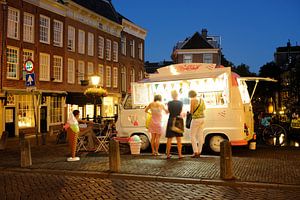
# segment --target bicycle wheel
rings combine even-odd
[[[263,139],[265,143],[265,144],[275,146],[282,146],[285,144],[286,140],[286,133],[285,129],[281,126],[277,124],[271,124],[270,126],[266,127],[263,131]]]

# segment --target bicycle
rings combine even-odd
[[[265,144],[273,146],[284,146],[286,142],[287,138],[287,134],[285,128],[278,124],[271,123],[263,129],[262,136],[263,140],[265,143]]]

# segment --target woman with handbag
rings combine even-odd
[[[204,142],[203,130],[204,124],[204,112],[206,108],[204,100],[201,97],[199,100],[196,98],[197,94],[194,90],[190,90],[188,94],[191,99],[190,106],[190,113],[192,114],[191,129],[191,140],[193,151],[193,155],[190,157],[195,158],[200,157],[200,156]]]
[[[183,158],[182,153],[182,147],[181,138],[183,135],[183,133],[179,133],[172,130],[173,123],[175,118],[181,115],[183,104],[182,102],[178,100],[178,94],[176,90],[174,90],[170,92],[173,100],[168,102],[168,106],[169,116],[168,120],[166,133],[167,141],[167,147],[166,145],[167,151],[167,159],[170,159],[171,157],[170,152],[171,148],[171,144],[173,137],[176,137],[177,143],[178,153],[179,159]]]
[[[161,95],[155,95],[154,97],[154,101],[147,106],[145,110],[145,111],[147,114],[150,109],[151,113],[151,119],[148,126],[148,129],[151,134],[151,141],[152,155],[159,155],[158,148],[159,150],[160,139],[162,132],[162,122],[161,124],[162,118],[162,113],[163,109],[166,113],[168,112],[167,110],[162,103],[160,103],[162,99]]]

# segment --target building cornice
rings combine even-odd
[[[178,49],[174,52],[177,54],[192,54],[207,53],[219,53],[220,49],[180,49],[180,50]]]
[[[123,18],[122,20],[123,30],[123,31],[135,36],[144,40],[145,40],[147,33],[148,32],[144,29],[129,21]]]
[[[56,13],[60,15],[74,20],[90,26],[94,28],[115,36],[120,38],[121,36],[121,32],[123,28],[123,26],[104,17],[80,5],[79,5],[74,2],[70,1],[69,0],[67,4],[62,4],[58,2],[56,2],[52,0],[23,0],[25,1],[36,6],[50,11],[54,13]]]
[[[117,37],[121,37],[121,32],[123,27],[119,24],[102,16],[97,14],[90,10],[86,8],[71,1],[67,4],[68,9],[69,8],[67,11],[67,17],[68,17],[74,20],[88,25]]]

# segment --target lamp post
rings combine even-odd
[[[100,82],[100,76],[96,75],[93,75],[91,78],[92,83],[95,87],[96,88],[97,88]],[[94,99],[94,106],[93,117],[93,121],[96,122],[97,106],[97,96],[95,96]]]

